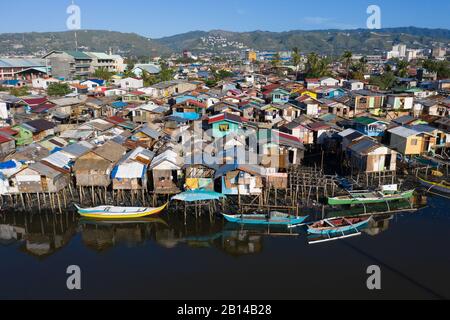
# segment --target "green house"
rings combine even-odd
[[[16,145],[19,146],[24,146],[33,143],[33,133],[29,130],[21,126],[17,126],[12,128],[18,132],[18,134],[14,137],[16,140]]]

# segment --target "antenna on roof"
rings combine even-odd
[[[75,40],[75,51],[78,51],[78,40],[77,33],[77,29],[74,30]],[[72,0],[72,5],[75,5],[74,0]]]

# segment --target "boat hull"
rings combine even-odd
[[[369,227],[369,225],[370,219],[351,225],[333,228],[324,230],[322,229],[310,227],[307,232],[311,235],[328,236],[330,237],[339,236],[341,236],[350,233],[355,233],[360,232],[365,229]]]
[[[227,215],[223,214],[224,218],[229,222],[233,223],[251,225],[262,225],[266,226],[271,225],[286,226],[299,225],[305,222],[308,216],[303,217],[289,218],[275,218],[267,219],[267,215],[243,215],[245,216],[239,215]]]
[[[420,184],[429,189],[431,190],[429,191],[437,191],[443,193],[450,194],[450,186],[447,186],[442,184],[429,181],[425,180],[421,178],[418,178],[420,183]]]
[[[128,208],[121,212],[113,207],[110,207],[112,211],[105,211],[107,207],[103,207],[87,209],[83,209],[78,207],[77,206],[79,215],[85,218],[88,218],[110,220],[133,219],[146,217],[158,214],[167,208],[168,204],[166,204],[158,208]]]
[[[410,190],[401,194],[393,195],[388,195],[382,198],[372,197],[374,198],[349,198],[351,197],[345,198],[328,198],[328,205],[345,205],[366,204],[370,204],[390,202],[395,201],[406,200],[412,198],[414,194],[414,190]]]

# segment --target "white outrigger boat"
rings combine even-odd
[[[169,203],[157,208],[145,207],[140,208],[138,207],[124,207],[106,206],[102,206],[91,208],[82,208],[75,204],[79,214],[83,217],[87,218],[102,219],[129,219],[140,218],[158,214],[165,210]]]

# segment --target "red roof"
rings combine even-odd
[[[106,119],[106,121],[107,121],[114,124],[118,124],[122,123],[126,121],[124,118],[117,116],[113,116]]]
[[[316,78],[307,78],[306,77],[305,82],[310,83],[319,83],[320,81],[320,79]]]
[[[187,104],[196,106],[200,108],[204,108],[208,107],[204,104],[200,102],[195,100],[190,99],[186,101]]]
[[[146,92],[138,91],[132,91],[134,92],[130,92],[130,94],[135,95],[144,95],[145,93]]]
[[[5,135],[0,134],[0,143],[2,143],[9,142],[13,140],[14,139]]]
[[[302,143],[302,140],[299,138],[292,135],[281,132],[280,131],[276,131],[276,132],[279,136],[284,138],[290,140],[297,142]]]
[[[228,121],[238,123],[244,122],[248,122],[248,119],[229,113],[224,113],[214,116],[213,116],[208,119],[208,123],[211,124],[216,123],[222,121]]]
[[[15,130],[10,127],[2,127],[4,128],[0,128],[0,133],[3,133],[8,135],[13,136],[19,133],[19,132]]]
[[[37,113],[41,113],[46,111],[56,106],[53,104],[47,103],[40,105],[31,107],[32,111],[32,112]]]
[[[48,101],[46,97],[42,97],[44,98],[27,98],[22,100],[28,105],[31,106],[35,106],[46,103]]]

